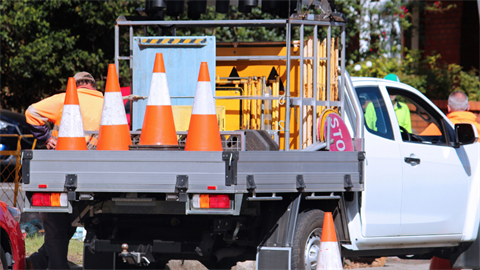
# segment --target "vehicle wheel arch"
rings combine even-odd
[[[8,234],[4,229],[3,227],[0,227],[0,244],[3,249],[5,253],[9,253],[13,255],[11,246],[11,242],[10,238]]]
[[[11,242],[10,238],[7,232],[2,228],[4,227],[0,227],[0,248],[1,246],[0,252],[0,256],[3,264],[4,261],[5,263],[5,264],[9,263],[8,262],[6,258],[6,254],[10,254],[12,258],[13,257],[13,253],[12,249]],[[10,269],[11,265],[7,265],[5,265],[6,269]]]
[[[346,210],[343,203],[342,199],[338,200],[337,199],[327,200],[307,200],[303,199],[300,204],[297,219],[298,223],[298,217],[300,214],[314,210],[319,210],[323,212],[331,212],[333,216],[335,227],[337,234],[338,240],[342,242],[349,242],[349,236],[347,223],[346,218]]]
[[[329,212],[333,213],[337,236],[339,243],[348,239],[348,233],[344,219],[345,212],[343,201],[343,197],[339,201],[338,199],[326,200],[302,200],[299,207],[295,230],[294,241],[292,244],[292,269],[314,269],[316,266],[316,259],[312,257],[318,256],[319,246],[321,242],[320,236],[323,228],[324,212]],[[314,255],[309,256],[309,253]]]

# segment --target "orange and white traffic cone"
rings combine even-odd
[[[438,258],[440,257],[433,256],[431,260],[430,266],[429,269],[432,270],[448,270],[453,269],[450,265],[450,260],[446,259]]]
[[[129,150],[129,147],[132,143],[127,120],[118,78],[115,66],[115,64],[109,64],[105,92],[104,101],[97,146],[96,150]]]
[[[163,57],[163,53],[157,53],[156,55],[147,103],[139,145],[178,145],[177,137],[174,123],[173,110],[172,110]]]
[[[80,108],[75,79],[71,76],[68,80],[65,98],[60,126],[57,141],[56,150],[87,150],[82,117]]]
[[[202,62],[200,68],[197,86],[192,111],[187,137],[185,147],[185,151],[222,151],[223,149],[218,125],[217,118],[211,85],[207,62]]]
[[[343,265],[342,263],[341,256],[338,244],[333,219],[332,212],[326,212],[324,218],[324,222],[323,226],[319,253],[318,257],[316,270],[332,270],[343,269]]]

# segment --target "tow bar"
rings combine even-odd
[[[120,247],[124,250],[122,252],[117,255],[122,258],[123,262],[126,263],[134,265],[144,266],[148,266],[150,263],[155,262],[155,260],[152,254],[152,247],[149,245],[145,246],[143,245],[139,245],[137,251],[133,251],[129,252],[128,250],[129,246],[127,243],[123,243]]]

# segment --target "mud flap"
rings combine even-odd
[[[256,269],[269,270],[290,270],[291,266],[291,247],[259,247],[256,258]]]
[[[261,243],[257,249],[256,262],[256,269],[290,270],[291,266],[291,256],[293,240],[298,213],[298,210],[300,205],[301,195],[292,201],[284,213],[277,222],[274,232],[266,239]]]
[[[480,228],[479,226],[479,231],[477,235],[477,239],[456,259],[454,265],[453,263],[453,268],[458,269],[480,269]]]

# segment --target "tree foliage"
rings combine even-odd
[[[30,104],[64,89],[68,78],[80,71],[88,71],[97,79],[99,89],[103,91],[108,64],[114,62],[114,30],[115,20],[121,15],[138,15],[135,9],[145,6],[145,0],[99,1],[61,0],[41,1],[20,0],[0,2],[1,44],[1,65],[2,77],[0,93],[1,99],[0,107],[22,112]],[[388,70],[397,70],[403,72],[399,66],[409,66],[421,67],[402,73],[406,80],[432,97],[448,83],[443,82],[445,70],[451,70],[449,74],[456,74],[452,81],[456,87],[468,88],[476,83],[474,77],[475,71],[464,72],[457,66],[441,66],[437,61],[435,65],[426,65],[422,59],[411,54],[405,58],[403,64],[398,62],[401,51],[400,40],[401,31],[410,28],[410,8],[419,2],[410,2],[409,6],[405,6],[402,0],[383,1],[361,0],[336,0],[337,10],[344,13],[347,19],[346,35],[347,53],[346,63],[351,65],[355,63],[364,64],[368,61],[373,61],[385,69],[377,74],[384,73]],[[192,28],[179,28],[176,35],[214,35],[218,41],[232,42],[251,41],[285,41],[285,27],[244,28],[240,27],[217,27],[208,29]],[[261,12],[261,7],[254,8],[248,13],[240,13],[237,6],[231,6],[227,14],[216,13],[214,6],[208,6],[206,13],[201,15],[201,20],[232,19],[236,20],[261,19],[277,19],[280,15]],[[120,79],[122,85],[130,85],[129,61],[120,61]],[[431,12],[443,12],[453,7],[438,2],[426,3],[420,2],[423,7]],[[128,55],[128,32],[121,29],[120,55]],[[176,17],[165,16],[165,20],[188,20],[187,7],[182,14]],[[435,82],[439,89],[422,85],[424,77]],[[152,27],[148,29],[149,35],[158,35],[158,29]],[[143,35],[144,28],[134,28],[134,35]],[[305,37],[313,34],[313,27],[306,27]],[[299,40],[298,27],[291,38]],[[319,31],[319,37],[326,37],[325,28]],[[334,28],[333,36],[338,36],[339,28]],[[312,9],[309,13],[320,13],[320,9]]]
[[[99,82],[99,89],[103,88],[108,64],[113,62],[114,44],[114,23],[118,16],[133,13],[142,1],[69,1],[65,0],[45,1],[24,1],[4,1],[0,3],[1,14],[0,18],[1,28],[1,69],[2,73],[1,96],[1,107],[22,111],[30,104],[52,94],[63,90],[69,77],[80,71],[89,71]]]
[[[351,65],[347,67],[351,75],[382,78],[390,73],[394,73],[399,76],[401,81],[419,90],[429,98],[434,99],[447,99],[450,93],[457,90],[463,91],[468,95],[470,100],[480,100],[480,81],[478,75],[478,70],[474,69],[467,71],[457,64],[448,64],[443,61],[441,54],[424,55],[424,51],[403,49],[403,51],[396,48],[389,52],[384,49],[386,45],[382,38],[385,34],[378,29],[373,31],[371,37],[377,35],[376,44],[372,44],[367,53],[358,53],[359,58],[352,57],[351,60],[355,60],[356,63],[349,62]],[[400,6],[400,11],[395,5],[391,7],[391,1],[384,6],[392,9],[391,13],[399,18],[399,22],[402,30],[411,30],[412,26],[410,22],[411,15],[409,10],[415,8],[419,10],[423,13],[443,13],[457,7],[455,4],[445,4],[440,1],[431,2],[421,1],[410,1],[407,6]],[[391,57],[391,52],[403,52],[404,56],[401,58]],[[368,9],[363,11],[372,14],[381,14],[374,10]],[[374,18],[377,16],[371,16],[368,18]],[[358,19],[358,23],[363,19]]]
[[[446,100],[451,92],[459,90],[465,92],[468,96],[470,100],[480,101],[480,81],[477,70],[463,71],[461,66],[454,64],[447,64],[441,61],[441,55],[437,54],[432,55],[422,58],[421,52],[417,50],[405,50],[405,56],[402,61],[386,57],[372,58],[347,67],[352,76],[384,78],[388,73],[393,73],[399,76],[400,81],[409,85],[417,89],[432,99],[437,99]]]
[[[270,27],[266,28],[231,27],[199,28],[191,27],[193,28],[181,28],[177,30],[177,35],[182,36],[211,35],[215,36],[217,42],[233,42],[266,41],[278,41],[285,40],[285,30],[281,28]],[[250,20],[275,19],[279,16],[266,13],[262,13],[261,8],[258,7],[252,8],[251,12],[247,13],[240,13],[237,6],[231,6],[227,14],[215,12],[215,6],[207,6],[206,12],[200,16],[200,20]],[[183,20],[190,20],[188,17],[187,7],[185,7],[183,13],[177,17],[167,16],[164,19],[168,21]]]

